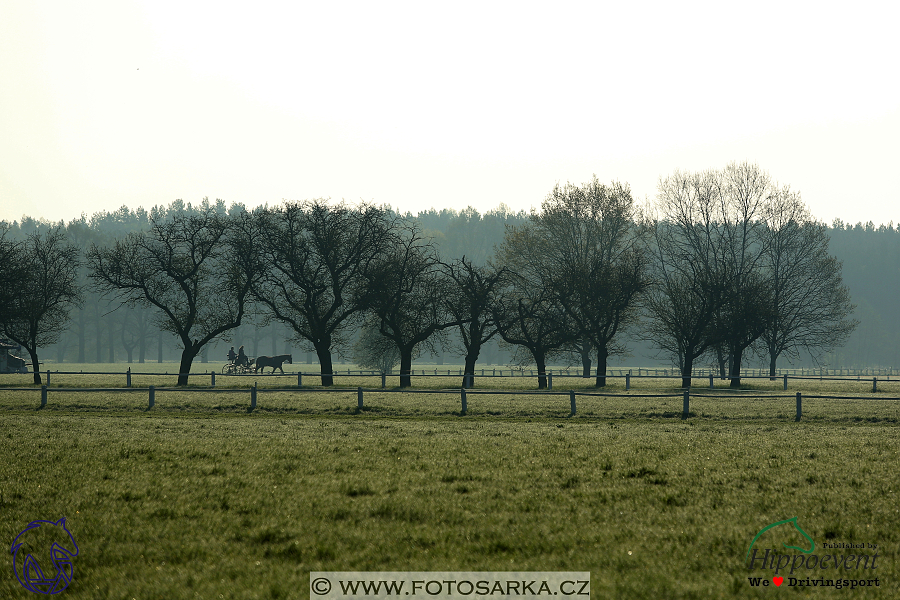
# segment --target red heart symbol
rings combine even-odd
[[[783,582],[783,577],[773,577],[773,582],[776,586],[780,586]]]

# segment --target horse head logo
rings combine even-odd
[[[73,559],[77,556],[79,551],[73,536],[66,527],[65,518],[55,521],[32,521],[15,539],[11,548],[15,573],[20,584],[30,591],[43,594],[56,594],[66,589],[72,580],[74,572]],[[40,562],[35,555],[41,556]]]
[[[809,549],[805,549],[797,546],[792,546],[782,543],[785,549],[791,549],[799,551],[805,554],[811,554],[815,549],[815,543],[811,537],[797,524],[797,517],[796,517],[773,523],[765,527],[757,533],[748,549],[745,560],[749,558],[751,550],[754,544],[761,535],[767,531],[778,526],[788,524],[788,523],[792,524],[795,530],[808,540],[810,545]]]

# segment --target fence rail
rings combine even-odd
[[[567,396],[570,403],[570,416],[575,416],[577,412],[577,397],[660,398],[672,398],[681,397],[683,401],[682,419],[687,419],[693,416],[690,412],[691,391],[687,389],[681,393],[669,394],[627,394],[577,391],[491,390],[473,390],[464,388],[435,390],[429,389],[391,389],[333,388],[264,388],[265,393],[351,393],[355,391],[357,395],[357,410],[361,411],[365,408],[364,393],[435,394],[460,394],[460,415],[466,415],[468,411],[468,395],[501,395],[549,397],[556,396]],[[207,388],[166,387],[158,388],[152,385],[146,388],[49,388],[45,385],[40,386],[40,409],[46,407],[50,393],[81,393],[88,392],[127,393],[146,392],[148,397],[147,410],[154,409],[156,392],[203,393],[249,393],[250,401],[247,411],[251,412],[258,407],[259,390],[255,382],[251,388],[236,388],[224,389],[211,387]],[[796,414],[795,421],[801,421],[803,395],[799,391],[794,395],[763,394],[765,399],[794,399],[796,403]],[[806,399],[853,400],[871,400],[871,396],[810,395]],[[737,398],[734,394],[717,394],[701,393],[692,395],[696,398]],[[0,391],[10,391],[33,392],[37,391],[35,387],[0,387]],[[876,399],[883,401],[900,401],[900,397],[884,397],[880,396]]]
[[[788,380],[807,380],[857,382],[872,382],[872,392],[877,392],[878,375],[863,379],[861,374],[843,376],[833,375],[794,375],[784,372],[776,376],[765,374],[752,375],[753,370],[742,371],[741,377],[734,376],[723,377],[708,370],[697,370],[690,378],[708,380],[710,389],[714,388],[715,381],[726,381],[738,379],[759,379],[773,381],[782,379],[784,391],[788,390]],[[217,378],[270,378],[297,377],[297,387],[303,386],[303,377],[319,378],[324,377],[381,377],[382,389],[387,388],[387,377],[403,377],[399,372],[381,373],[377,371],[352,370],[348,369],[346,373],[336,370],[329,374],[312,372],[223,374],[212,371],[200,373],[188,373],[188,377],[209,377],[211,387],[215,387]],[[673,369],[651,369],[637,368],[638,374],[632,373],[633,369],[608,370],[606,379],[624,379],[626,391],[631,389],[631,380],[635,378],[668,379],[683,380],[683,376]],[[132,376],[176,377],[179,373],[133,372],[129,369],[124,372],[46,371],[45,384],[50,384],[51,374],[60,375],[121,375],[125,377],[125,387],[132,387]],[[509,375],[503,375],[503,369],[481,369],[479,373],[477,368],[474,373],[466,375],[472,378],[533,378],[539,376],[535,369],[508,369]],[[409,377],[435,378],[451,376],[464,377],[463,369],[447,369],[447,375],[437,369],[412,369]],[[588,379],[593,378],[559,369],[548,369],[545,374],[549,387],[552,391],[554,379]],[[879,370],[884,372],[882,381],[891,381],[893,368]],[[21,376],[24,374],[5,374],[9,376]]]

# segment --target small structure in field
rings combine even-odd
[[[0,373],[28,373],[27,364],[25,360],[16,354],[21,351],[21,347],[16,344],[9,343],[7,340],[0,340]]]

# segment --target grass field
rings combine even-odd
[[[766,380],[740,392],[715,391],[722,398],[703,398],[700,385],[693,393],[690,419],[681,420],[681,397],[641,398],[640,393],[678,394],[673,380],[633,380],[629,397],[579,397],[578,415],[569,417],[569,396],[468,395],[469,414],[461,415],[459,393],[366,392],[364,411],[356,410],[356,392],[266,391],[276,380],[259,379],[258,409],[249,413],[247,390],[216,393],[169,391],[158,393],[154,410],[146,410],[146,392],[51,392],[47,406],[39,410],[39,392],[0,391],[0,539],[9,544],[31,520],[66,518],[79,549],[73,583],[59,598],[308,598],[309,571],[590,570],[594,598],[726,598],[786,594],[792,597],[900,598],[896,564],[900,527],[898,460],[900,456],[900,405],[888,385],[876,395],[855,383],[793,382],[787,394]],[[772,576],[773,570],[749,569],[743,559],[755,535],[768,524],[793,517],[817,544],[816,555],[845,552],[824,549],[824,544],[861,543],[878,545],[878,569],[866,571],[815,570],[809,577],[879,578],[880,587],[863,589],[750,587],[748,577]],[[35,597],[17,583],[8,551],[0,569],[0,598]],[[57,377],[50,386],[111,387],[125,385],[121,376],[93,376],[74,382]],[[860,396],[853,400],[804,400],[804,419],[795,423],[793,392]],[[434,390],[459,386],[458,377],[415,381]],[[380,378],[374,378],[337,384],[380,388]],[[768,534],[756,544],[779,549],[782,540]],[[554,384],[559,390],[590,385],[578,379]],[[500,380],[505,387],[534,387],[534,381]],[[624,394],[624,382],[615,379],[610,391]]]

